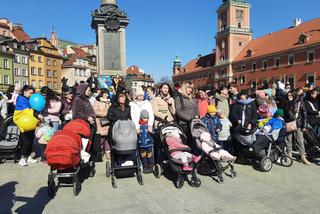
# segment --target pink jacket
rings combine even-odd
[[[169,155],[173,156],[178,153],[185,150],[186,149],[190,149],[187,145],[183,144],[181,139],[179,139],[172,137],[167,137],[166,140],[166,144],[168,145],[169,153],[172,150],[179,150],[174,152],[173,152]],[[180,150],[182,151],[179,151]]]
[[[63,104],[59,101],[54,100],[50,100],[50,104],[48,110],[48,118],[53,122],[59,122],[60,120],[60,112],[62,105]]]

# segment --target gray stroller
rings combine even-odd
[[[18,151],[19,147],[19,141],[20,131],[18,127],[14,124],[12,115],[11,117],[10,115],[1,125],[0,123],[0,164],[4,161],[9,160],[7,159],[14,160],[14,164],[18,161],[19,157]]]
[[[236,177],[237,174],[231,161],[225,163],[224,165],[222,161],[214,160],[210,157],[210,155],[204,152],[201,145],[201,139],[200,137],[203,132],[208,132],[208,130],[205,124],[199,119],[193,119],[191,123],[191,133],[196,143],[197,148],[201,151],[202,155],[202,158],[197,168],[197,172],[202,175],[205,175],[213,177],[213,176],[217,176],[216,182],[220,183],[224,182],[223,173],[227,174],[230,177]],[[225,173],[225,171],[230,168],[230,174]]]

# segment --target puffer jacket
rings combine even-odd
[[[185,95],[180,95],[175,98],[175,102],[177,115],[179,125],[180,124],[186,124],[190,123],[193,118],[199,114],[198,109],[197,102],[195,99],[191,99]]]
[[[61,101],[54,100],[50,100],[48,104],[47,104],[45,108],[42,112],[43,116],[48,117],[49,120],[53,122],[59,122],[60,120],[60,114],[62,106],[62,105]]]
[[[108,101],[110,102],[95,101],[93,107],[96,116],[96,120],[97,130],[96,134],[100,134],[102,136],[106,136],[108,135],[109,127],[110,126],[106,126],[102,127],[100,122],[100,118],[106,117],[109,109],[111,105],[110,100]]]
[[[287,101],[285,104],[284,119],[286,123],[296,120],[298,129],[299,128],[303,128],[302,129],[307,127],[307,114],[304,102],[300,102],[302,101],[298,98],[297,98],[292,101]],[[298,111],[299,102],[300,104],[299,110]],[[296,117],[296,113],[298,113],[297,119]]]

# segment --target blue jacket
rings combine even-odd
[[[149,134],[147,129],[148,125],[140,125],[140,129],[141,131],[139,135],[138,142],[139,149],[140,148],[145,148],[153,146],[153,139],[151,135]]]
[[[217,130],[219,129],[221,132],[222,126],[222,125],[219,118],[215,116],[213,117],[212,117],[208,114],[201,120],[204,122],[208,129],[211,135],[211,137],[214,142],[218,142],[218,134]]]
[[[31,109],[31,106],[29,102],[29,98],[28,98],[24,96],[20,95],[17,97],[16,104],[16,109],[14,109],[19,111],[20,110],[29,109],[27,108]]]

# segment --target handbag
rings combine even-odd
[[[297,124],[296,120],[297,120],[300,109],[300,106],[301,102],[299,102],[297,111],[294,118],[294,121],[286,123],[286,131],[289,133],[293,132],[298,130]]]
[[[99,118],[100,123],[101,127],[106,127],[104,126],[110,125],[110,121],[105,117],[101,117],[103,118]]]

